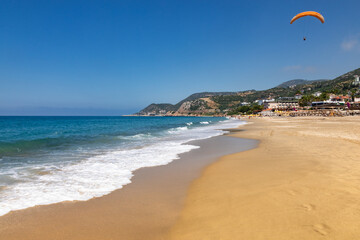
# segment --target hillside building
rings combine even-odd
[[[315,109],[343,109],[345,106],[345,102],[343,101],[336,101],[326,100],[328,101],[324,101],[312,102],[311,106]]]
[[[352,99],[348,96],[339,95],[331,94],[330,94],[330,96],[329,100],[335,102],[344,102]]]
[[[358,86],[360,86],[360,78],[359,80],[360,77],[357,75],[353,76],[355,77],[355,79],[353,83],[353,85]]]
[[[299,100],[300,99],[301,99],[303,95],[301,94],[296,94],[295,97],[295,99]]]
[[[299,107],[299,105],[298,100],[288,97],[290,98],[280,98],[275,102],[264,102],[264,109],[273,110],[283,110],[283,111],[287,110],[291,110],[298,109]]]
[[[257,100],[254,102],[260,105],[264,105],[264,103],[269,102],[267,103],[271,102],[275,102],[275,99],[261,99]]]
[[[313,93],[313,96],[318,97],[320,97],[322,93],[323,92],[316,91],[318,92]]]
[[[340,95],[330,94],[329,100],[323,101],[312,102],[312,107],[316,109],[340,109],[345,108],[346,104],[345,103],[351,100],[351,97],[347,96]]]

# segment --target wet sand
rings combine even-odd
[[[137,239],[166,239],[171,226],[175,224],[183,205],[187,191],[191,182],[200,175],[204,167],[214,162],[221,156],[253,148],[257,145],[257,141],[224,136],[220,136],[191,143],[202,147],[180,155],[180,159],[164,166],[140,169],[136,171],[131,184],[125,186],[121,189],[115,191],[108,195],[83,202],[66,202],[44,206],[40,206],[12,212],[0,218],[0,240],[14,240],[61,240],[83,240],[91,240],[124,239],[128,240]]]
[[[176,240],[205,239],[209,240],[214,239],[231,240],[235,239],[268,240],[285,240],[326,239],[347,240],[360,238],[360,117],[328,118],[306,117],[308,118],[269,118],[250,120],[253,124],[243,126],[244,131],[237,132],[234,136],[261,140],[258,148],[226,156],[206,168],[201,176],[191,184],[184,207],[177,222],[172,228],[166,239]]]

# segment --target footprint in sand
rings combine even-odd
[[[313,230],[318,233],[324,236],[328,234],[330,230],[330,229],[327,225],[323,224],[317,224],[313,225]]]
[[[292,196],[294,196],[298,194],[300,194],[295,190],[288,190],[287,193]]]
[[[295,192],[290,190],[289,192],[288,190],[288,194],[294,196],[296,195]]]
[[[307,211],[310,211],[315,210],[315,205],[309,204],[302,204],[301,207]]]

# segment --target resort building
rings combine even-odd
[[[351,101],[351,97],[347,96],[340,95],[330,94],[329,100],[325,101],[312,102],[312,107],[316,109],[328,109],[341,108],[345,108],[346,106],[346,104],[344,103]]]
[[[299,94],[296,94],[295,97],[295,99],[299,100],[300,99],[301,99],[303,95]]]
[[[297,102],[296,98],[294,97],[279,97],[277,101],[279,102],[290,101],[296,101]]]
[[[278,101],[274,102],[265,102],[264,105],[264,109],[273,110],[292,110],[300,108],[297,100],[286,100],[282,99],[282,100],[279,99]]]
[[[344,102],[352,99],[348,96],[339,95],[331,94],[330,94],[330,98],[329,99],[330,101],[339,102]]]
[[[345,106],[345,102],[343,101],[333,101],[327,100],[329,101],[324,101],[312,102],[311,106],[316,109],[327,109],[344,108]]]
[[[254,102],[260,105],[264,105],[265,102],[275,102],[275,99],[259,99],[261,100],[257,100]]]
[[[279,105],[277,102],[264,102],[263,107],[264,105],[264,109],[270,110],[275,109],[277,109]]]

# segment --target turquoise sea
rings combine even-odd
[[[243,123],[239,120],[211,117],[0,117],[0,216],[12,210],[23,209],[28,207],[70,200],[85,200],[106,194],[131,182],[131,177],[136,169],[167,164],[178,158],[178,154],[189,151],[199,147],[186,143],[192,140],[198,140],[220,135],[225,132],[219,129],[235,127]]]

